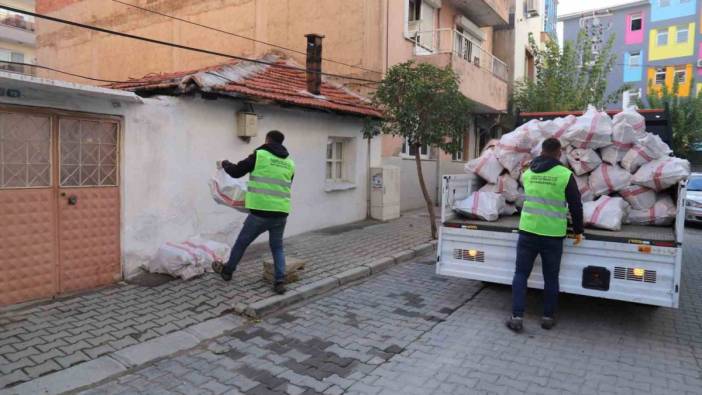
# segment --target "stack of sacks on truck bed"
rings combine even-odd
[[[540,155],[542,141],[550,137],[558,138],[563,146],[562,163],[573,171],[583,200],[585,221],[588,227],[612,230],[620,230],[623,224],[654,225],[669,225],[675,221],[676,207],[673,188],[690,174],[689,161],[669,156],[672,152],[659,136],[645,132],[645,118],[633,108],[627,109],[610,118],[608,114],[590,106],[581,117],[569,116],[541,122],[533,120],[506,134],[497,142],[491,142],[479,157],[467,163],[465,169],[481,178],[486,184],[463,201],[456,202],[454,209],[461,215],[489,221],[497,220],[501,216],[513,215],[523,205],[524,195],[521,177],[533,158]]]

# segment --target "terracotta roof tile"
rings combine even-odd
[[[181,72],[152,74],[122,83],[110,84],[111,88],[128,90],[140,93],[147,93],[172,89],[174,94],[186,92],[194,87],[202,91],[230,95],[238,95],[275,101],[286,104],[365,116],[380,117],[381,113],[370,105],[369,100],[346,89],[323,79],[319,95],[313,95],[306,91],[306,73],[301,70],[286,68],[285,66],[301,67],[288,59],[276,54],[268,54],[261,59],[274,65],[265,65],[244,61],[236,61],[195,70]]]

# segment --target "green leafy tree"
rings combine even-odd
[[[658,109],[667,107],[669,111],[673,133],[673,149],[678,156],[687,157],[691,152],[696,143],[702,142],[702,96],[699,91],[697,95],[679,96],[679,85],[677,79],[670,90],[666,85],[657,88],[649,82],[647,98],[646,103],[639,101],[639,106],[643,108],[654,108]],[[694,81],[692,81],[691,86],[695,86]]]
[[[414,153],[418,178],[420,186],[430,218],[432,238],[437,238],[436,217],[432,200],[427,189],[422,170],[420,154],[422,146],[436,147],[450,154],[456,153],[462,148],[459,142],[469,128],[472,106],[471,102],[459,91],[459,77],[449,68],[442,69],[433,65],[409,61],[390,68],[373,96],[374,104],[383,111],[384,117],[378,122],[366,128],[366,136],[380,133],[403,137],[408,141]]]
[[[529,39],[530,47],[534,57],[536,75],[533,80],[529,79],[515,82],[513,97],[514,106],[522,111],[569,111],[584,110],[589,103],[601,108],[610,103],[616,103],[627,88],[626,84],[608,94],[607,77],[614,67],[617,57],[612,50],[615,38],[612,34],[601,50],[594,54],[592,39],[588,37],[584,30],[580,30],[576,42],[566,41],[561,49],[556,41],[549,41],[543,50],[539,47],[530,33]]]

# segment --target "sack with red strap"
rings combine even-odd
[[[564,136],[568,129],[576,122],[577,118],[573,115],[568,115],[565,117],[561,117],[550,120],[543,121],[538,124],[538,126],[541,132],[543,139],[554,137],[560,140],[562,145],[566,145],[567,141]],[[540,152],[540,144],[539,146],[539,154]]]
[[[154,257],[148,263],[144,265],[144,269],[151,273],[167,274],[185,280],[201,275],[205,272],[205,263],[202,256],[197,250],[182,243],[173,243],[169,242],[162,245],[158,250]]]
[[[673,157],[668,157],[644,164],[635,174],[632,182],[637,185],[645,186],[659,192],[668,188],[687,178],[690,174],[690,163],[686,160]]]
[[[513,178],[508,174],[502,174],[498,179],[497,184],[487,184],[483,186],[480,190],[480,192],[492,192],[500,194],[504,196],[507,202],[513,202],[518,199],[519,194],[518,190],[519,188],[519,184],[517,180]]]
[[[677,213],[675,204],[672,198],[668,195],[664,195],[651,207],[649,209],[641,210],[633,210],[629,212],[627,219],[627,223],[639,225],[647,225],[668,226],[674,223]]]
[[[467,217],[488,221],[496,221],[505,208],[506,203],[504,197],[499,194],[491,192],[482,192],[478,191],[473,193],[467,198],[456,203],[453,209],[460,214]]]
[[[610,164],[618,164],[624,157],[635,145],[639,139],[646,137],[646,133],[638,131],[628,123],[624,122],[619,122],[614,125],[613,130],[612,145],[602,148],[601,151],[602,160]]]
[[[582,202],[586,202],[593,201],[595,196],[589,184],[589,175],[583,175],[581,176],[574,176],[580,192]]]
[[[656,203],[657,195],[655,191],[647,187],[636,185],[631,185],[618,192],[620,196],[626,200],[630,204],[632,209],[637,210],[648,210]]]
[[[609,230],[617,231],[621,230],[623,220],[626,216],[629,209],[629,204],[623,199],[618,197],[602,196],[598,200],[591,202],[587,202],[583,204],[583,210],[586,226]]]
[[[603,163],[589,175],[589,182],[592,193],[596,196],[606,195],[611,194],[627,187],[631,184],[631,174],[617,165],[611,165]]]
[[[586,174],[591,172],[599,166],[603,162],[597,153],[597,152],[592,149],[583,149],[568,147],[567,154],[568,162],[574,173],[578,176]]]
[[[606,112],[598,112],[595,107],[590,105],[585,113],[581,116],[577,117],[576,121],[563,136],[570,144],[576,148],[587,149],[596,149],[610,145],[612,142],[612,120]]]
[[[213,198],[216,203],[244,212],[249,212],[245,208],[245,197],[247,186],[245,181],[233,178],[228,175],[224,169],[218,169],[216,173],[209,182],[210,191]]]
[[[510,174],[513,178],[518,179],[522,171],[532,158],[531,153],[534,146],[541,138],[541,133],[538,127],[538,121],[533,120],[528,123],[521,126],[514,131],[503,135],[496,149],[496,154],[498,159],[504,168],[508,170]]]
[[[505,170],[498,160],[494,149],[488,149],[483,152],[481,156],[466,163],[465,170],[467,172],[476,174],[489,183],[496,184],[500,175]]]
[[[616,127],[616,125],[621,123],[625,123],[631,126],[636,132],[641,133],[645,132],[645,117],[638,113],[636,106],[630,106],[617,114],[613,118],[613,123]]]
[[[648,133],[645,137],[638,139],[633,148],[630,149],[621,160],[621,166],[632,174],[636,173],[641,166],[652,161],[666,157],[672,152],[667,144],[663,142],[659,136]]]

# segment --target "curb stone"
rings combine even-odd
[[[421,244],[417,246],[412,249],[413,250],[416,257],[418,257],[423,255],[428,254],[434,251],[434,245],[431,244],[433,243],[424,243],[426,244]]]
[[[302,295],[303,299],[307,299],[316,295],[322,294],[339,287],[340,281],[335,277],[328,278],[322,279],[295,289],[296,292]]]
[[[334,276],[339,282],[340,286],[342,286],[354,281],[367,277],[371,276],[371,271],[370,267],[365,266],[361,266],[351,269],[347,270],[341,273]]]
[[[385,270],[398,262],[392,257],[387,258],[382,259],[363,265],[370,269],[372,275],[381,272]]]
[[[251,304],[245,309],[244,314],[249,317],[255,319],[260,318],[267,313],[274,311],[303,300],[303,295],[295,290],[286,292],[284,295],[277,295]]]
[[[129,368],[131,368],[159,358],[172,354],[176,352],[192,348],[198,345],[201,341],[199,338],[185,330],[182,330],[162,336],[147,341],[115,352],[109,355]]]
[[[396,263],[400,263],[405,262],[414,258],[415,256],[415,251],[413,250],[405,250],[407,251],[402,251],[396,254],[392,255],[392,258],[394,258]]]

